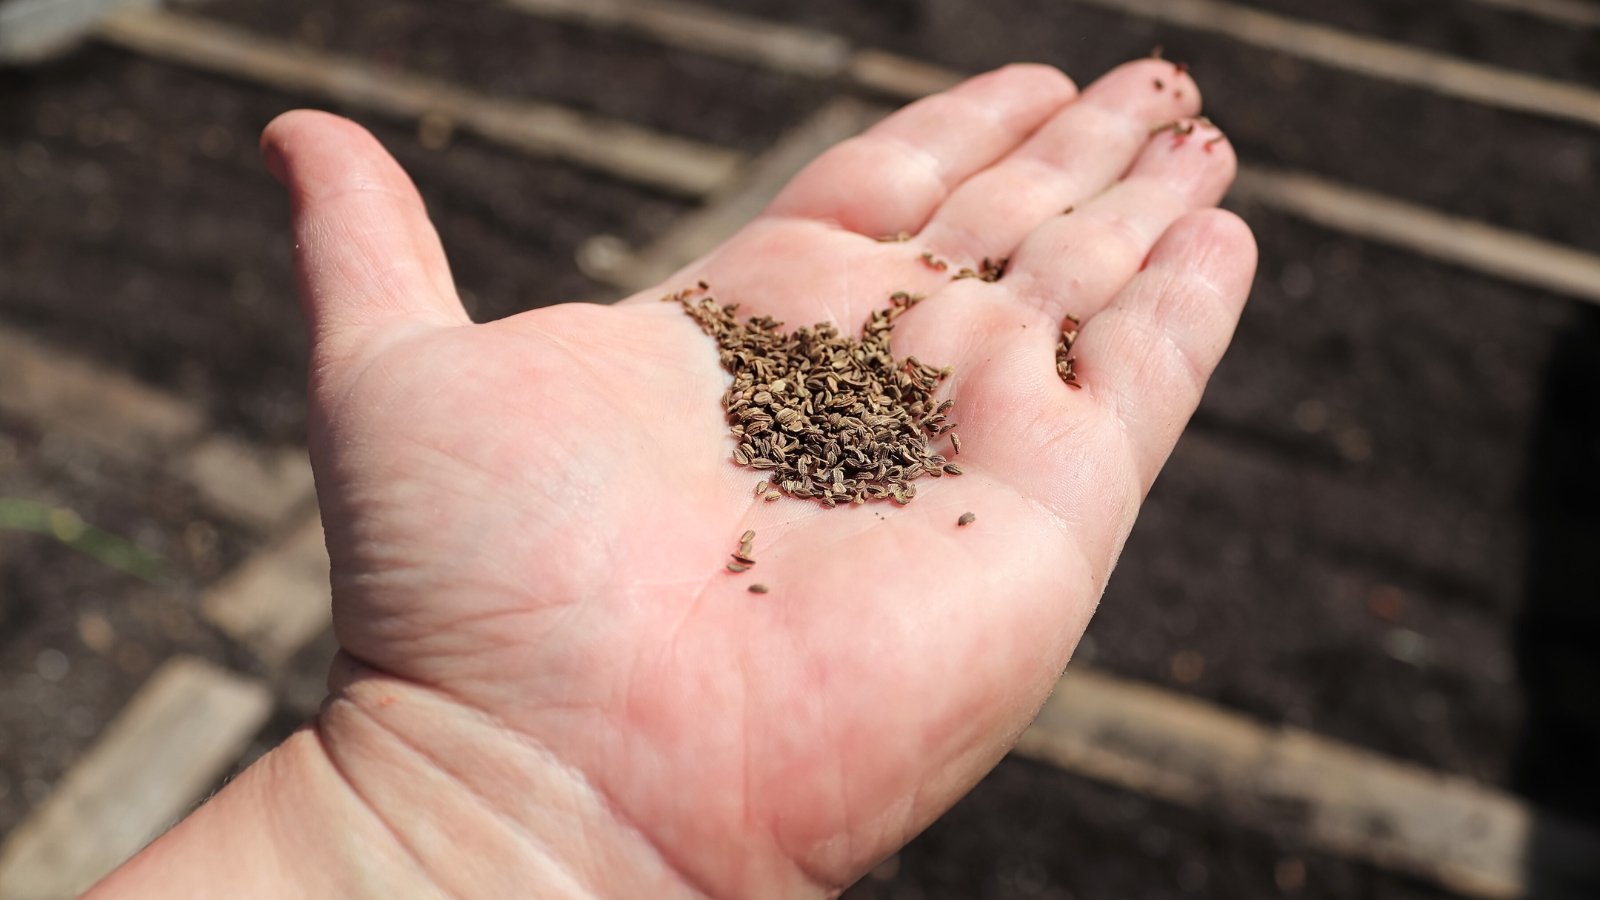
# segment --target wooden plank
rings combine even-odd
[[[899,100],[910,100],[947,89],[966,77],[952,70],[882,51],[868,49],[859,51],[853,56],[847,69],[847,76],[853,86],[860,90]]]
[[[0,896],[13,900],[63,900],[77,895],[176,821],[221,777],[267,720],[272,704],[270,692],[263,685],[189,656],[170,659],[148,680],[90,750],[67,773],[50,796],[0,845]]]
[[[119,47],[167,61],[401,119],[441,118],[484,138],[522,152],[551,157],[676,194],[699,198],[720,186],[737,170],[743,158],[739,153],[538,101],[500,99],[453,84],[401,71],[386,70],[203,21],[161,11],[116,13],[102,22],[100,37]]]
[[[1448,55],[1288,18],[1220,0],[1072,0],[1074,2],[1187,29],[1214,34],[1326,66],[1514,112],[1534,114],[1600,128],[1600,90],[1458,59]]]
[[[233,521],[252,526],[262,532],[272,532],[293,514],[311,506],[315,500],[313,475],[305,447],[258,447],[221,435],[211,435],[175,462],[174,471],[195,487],[210,508]]]
[[[640,35],[670,47],[810,78],[832,78],[845,67],[850,48],[848,41],[836,35],[669,0],[503,0],[514,9],[551,20]]]
[[[1600,257],[1570,248],[1463,218],[1447,215],[1299,173],[1280,172],[1257,167],[1241,167],[1232,196],[1272,208],[1341,232],[1396,246],[1428,257],[1578,299],[1600,304]]]
[[[330,566],[319,517],[310,514],[274,546],[254,555],[212,588],[202,600],[202,612],[208,620],[251,649],[262,660],[272,667],[280,666],[331,624]]]
[[[44,432],[58,432],[120,459],[150,461],[178,451],[197,438],[205,422],[199,410],[178,398],[149,387],[126,375],[106,370],[88,361],[63,352],[22,333],[0,328],[0,411]]]
[[[727,187],[710,197],[706,206],[683,216],[667,234],[629,258],[613,252],[614,261],[609,270],[596,272],[612,283],[627,290],[638,290],[657,284],[685,264],[706,253],[760,213],[789,179],[828,147],[863,130],[888,111],[847,98],[833,100],[781,138],[770,150],[750,163]]]
[[[92,31],[99,19],[115,6],[135,2],[147,4],[153,0],[9,0],[0,3],[0,62],[15,64],[33,64],[42,62],[71,48]]]
[[[1219,812],[1268,830],[1294,832],[1319,849],[1425,878],[1470,897],[1499,898],[1521,897],[1541,872],[1593,874],[1600,865],[1600,836],[1540,817],[1511,796],[1464,779],[1443,775],[1291,728],[1271,728],[1203,702],[1074,667],[1017,745],[1017,753],[1089,778],[1193,808]],[[1540,844],[1542,851],[1559,850],[1559,856],[1529,853],[1535,828],[1553,838]]]

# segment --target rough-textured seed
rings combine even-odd
[[[959,454],[961,451],[961,440],[958,434],[951,433],[950,437],[953,454]]]
[[[726,566],[727,570],[733,573],[742,573],[748,571],[752,566],[735,560],[729,562]]]
[[[975,513],[970,512],[965,512],[957,519],[957,526],[964,527],[973,523],[976,519]]]
[[[1077,317],[1069,314],[1066,318],[1069,324],[1063,327],[1056,351],[1056,367],[1058,375],[1069,387],[1080,390],[1082,386],[1077,380],[1074,370],[1075,359],[1070,353],[1079,333],[1078,328],[1080,321]]]
[[[780,491],[774,490],[769,490],[764,496],[765,501],[770,502],[776,501],[782,496]]]
[[[765,584],[759,583],[754,583],[749,586],[747,590],[751,593],[760,594],[765,594],[769,592],[769,588]]]
[[[947,463],[943,465],[942,469],[947,475],[958,476],[962,475],[964,471],[958,464],[952,463]]]
[[[744,544],[752,542],[756,533],[754,530],[746,530],[742,535],[739,543]]]
[[[759,496],[764,495],[768,488],[768,480],[761,480],[755,487],[754,493]]]

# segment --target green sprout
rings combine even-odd
[[[0,498],[0,530],[24,531],[49,537],[110,567],[150,583],[158,582],[166,569],[162,558],[139,547],[129,540],[85,522],[79,514],[70,509],[27,500]]]

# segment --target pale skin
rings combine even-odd
[[[93,896],[831,897],[934,820],[999,760],[1051,690],[1090,618],[1139,507],[1229,341],[1254,273],[1255,244],[1242,221],[1214,208],[1235,172],[1231,147],[1206,123],[1182,140],[1153,127],[1199,113],[1199,88],[1169,63],[1146,59],[1117,69],[1082,91],[1047,66],[1009,66],[912,105],[811,164],[738,236],[660,285],[612,306],[566,303],[475,326],[461,308],[439,243],[410,181],[372,137],[349,121],[305,110],[280,116],[262,137],[268,166],[290,191],[303,308],[311,337],[311,450],[331,558],[336,632],[343,649],[320,717],[98,887]],[[715,346],[664,294],[706,280],[717,299],[797,325],[829,320],[853,331],[897,289],[929,294],[896,325],[894,351],[955,369],[943,391],[954,400],[965,476],[922,482],[916,500],[828,510],[794,499],[765,503],[751,493],[759,474],[733,465]],[[1056,377],[1054,345],[1068,313],[1082,318],[1077,391]],[[949,279],[985,256],[1013,259],[1001,282]],[[745,529],[755,529],[755,569],[736,576],[723,567]],[[926,250],[952,266],[940,274],[917,260]]]

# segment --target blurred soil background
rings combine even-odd
[[[1229,201],[1257,230],[1262,262],[1250,306],[1195,421],[1154,490],[1076,661],[1516,793],[1545,807],[1600,824],[1600,563],[1600,312],[1585,302],[1311,224],[1261,204]],[[0,70],[0,325],[194,404],[214,432],[255,445],[292,447],[304,439],[304,347],[293,290],[285,197],[258,164],[256,134],[279,111],[326,103],[91,41],[45,64]],[[1043,0],[710,1],[725,10],[813,27],[942,66],[971,72],[1019,59],[1055,63],[1081,83],[1155,45],[1191,65],[1208,109],[1248,163],[1300,171],[1590,252],[1600,251],[1600,142],[1586,125],[1476,104],[1091,5]],[[268,537],[209,508],[191,485],[140,460],[63,436],[0,407],[0,495],[67,510],[167,561],[167,576],[153,584],[89,559],[53,536],[0,530],[0,833],[24,820],[160,661],[182,651],[250,673],[260,664],[199,612],[202,593]],[[1292,829],[1269,833],[1012,758],[923,836],[846,895],[853,898],[1449,897],[1435,886],[1311,849]],[[642,37],[543,20],[496,3],[459,0],[216,0],[182,5],[182,13],[320,51],[455,82],[499,97],[545,100],[756,155],[839,91],[838,85],[669,48]],[[372,129],[419,183],[473,315],[483,321],[549,303],[616,295],[576,265],[586,240],[604,234],[638,247],[668,232],[694,201],[442,129],[340,108]],[[1252,0],[1256,8],[1584,86],[1600,85],[1600,32],[1475,2]],[[285,689],[315,695],[327,642],[301,655]],[[281,710],[254,741],[258,753],[298,720]]]

